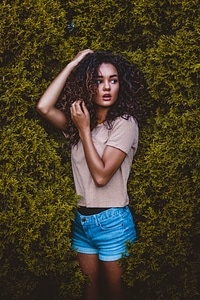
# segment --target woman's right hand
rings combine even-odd
[[[69,64],[73,66],[73,68],[77,66],[82,59],[88,54],[94,53],[93,52],[93,51],[89,49],[85,49],[85,50],[80,51]]]

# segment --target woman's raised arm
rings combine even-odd
[[[42,96],[37,104],[37,111],[46,119],[52,124],[58,128],[62,130],[66,129],[67,124],[67,120],[65,114],[55,107],[55,105],[64,87],[66,81],[68,77],[72,71],[83,58],[88,54],[94,52],[91,50],[89,48],[78,53],[75,57],[61,72],[53,81],[46,90]]]

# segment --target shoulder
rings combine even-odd
[[[126,117],[120,117],[116,118],[111,129],[110,130],[109,137],[107,143],[108,146],[111,146],[119,149],[126,153],[128,153],[132,147],[136,150],[133,151],[136,151],[138,143],[138,127],[137,122],[133,117],[129,117],[125,116]]]
[[[117,117],[113,122],[112,127],[113,129],[120,128],[123,130],[127,128],[128,130],[128,128],[138,130],[138,124],[137,120],[133,117],[128,115],[122,115],[124,116]]]
[[[133,141],[138,139],[139,132],[138,125],[137,121],[131,116],[123,116],[116,118],[113,122],[109,134],[110,139],[116,139],[123,141],[128,139]]]

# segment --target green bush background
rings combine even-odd
[[[129,182],[130,206],[135,216],[139,237],[135,246],[129,246],[130,257],[121,261],[125,269],[124,277],[129,299],[174,299],[198,299],[199,259],[199,187],[200,183],[199,172],[200,165],[199,76],[200,63],[199,58],[200,22],[198,0],[176,0],[172,1],[162,0],[93,1],[33,0],[3,1],[0,7],[1,13],[1,134],[0,223],[0,294],[1,300],[20,299],[79,299],[86,279],[81,273],[74,255],[70,249],[71,231],[71,224],[78,198],[74,191],[69,161],[70,155],[66,142],[61,133],[42,120],[34,108],[44,90],[66,63],[70,61],[77,52],[85,48],[90,48],[94,50],[109,49],[122,54],[138,65],[144,73],[147,84],[147,90],[141,99],[147,111],[146,121],[140,131],[140,142],[138,152],[134,161]]]

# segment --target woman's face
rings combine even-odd
[[[97,93],[95,101],[96,104],[100,107],[108,108],[113,105],[116,101],[118,97],[119,89],[119,80],[118,73],[116,69],[112,64],[106,63],[102,63],[99,68],[98,70],[98,74],[97,85],[98,83]]]

